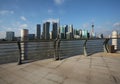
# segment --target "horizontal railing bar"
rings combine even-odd
[[[80,41],[85,40],[89,40],[87,41],[91,40],[93,41],[94,40],[99,40],[112,39],[120,39],[120,38],[101,38],[103,39],[99,38],[96,38],[92,39],[78,39],[68,40],[64,39],[66,40],[61,39],[61,41],[65,41],[63,42],[68,41],[79,41],[82,40]],[[23,42],[37,42],[35,43],[40,42],[45,42],[43,43],[48,42],[53,42],[55,40],[46,40],[48,41],[44,40],[36,40],[32,41],[31,40],[27,41],[20,41]],[[0,44],[9,43],[17,43],[19,41],[0,41]]]
[[[11,53],[7,54],[9,53],[5,54],[1,54],[3,55],[0,54],[0,57],[1,57],[5,56],[3,57],[14,55],[18,55],[19,57],[19,52],[17,53]]]

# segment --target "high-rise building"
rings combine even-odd
[[[53,22],[52,25],[53,28],[52,33],[52,39],[56,39],[57,37],[57,33],[58,23],[57,22]]]
[[[94,38],[95,37],[94,26],[92,23],[91,35],[90,34],[91,38]]]
[[[74,38],[73,37],[73,25],[69,25],[69,27],[68,31],[70,34],[70,39]]]
[[[13,31],[7,31],[6,34],[6,40],[11,41],[13,41],[15,37],[15,35]]]
[[[65,30],[64,26],[61,26],[60,29],[60,38],[63,39],[65,38]]]
[[[45,39],[45,23],[43,23],[43,30],[42,35],[42,39]]]
[[[82,28],[81,30],[80,28],[79,33],[80,38],[82,38]]]
[[[49,40],[50,38],[49,30],[50,28],[50,22],[45,22],[43,25],[43,39],[45,40]]]
[[[65,25],[65,40],[66,38],[66,34],[68,31],[68,25]]]
[[[39,39],[40,39],[41,35],[41,25],[39,24],[37,24],[36,34],[36,38]]]
[[[82,30],[82,38],[88,38],[88,31],[86,30]]]

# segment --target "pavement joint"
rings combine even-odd
[[[0,65],[0,84],[120,84],[120,57],[118,54],[117,56],[115,55],[103,53],[98,53],[87,57],[79,55],[67,58],[57,61],[50,59],[35,61],[28,64],[18,65],[15,64],[17,63],[12,63],[4,64]]]

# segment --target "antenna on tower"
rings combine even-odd
[[[94,23],[92,21],[92,27],[91,34],[91,38],[93,38],[95,36],[94,31]]]

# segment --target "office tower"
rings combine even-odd
[[[43,39],[45,40],[49,40],[50,38],[49,30],[50,28],[50,22],[45,22],[43,25]]]
[[[7,31],[6,34],[6,40],[11,41],[13,41],[15,36],[13,31]]]
[[[63,39],[65,38],[65,30],[64,26],[61,26],[60,29],[60,38]]]
[[[57,33],[58,23],[54,22],[52,24],[53,29],[52,34],[52,39],[56,39],[57,37]]]
[[[74,38],[73,37],[73,25],[69,25],[69,27],[70,39]]]
[[[69,25],[69,27],[68,32],[72,32],[73,34],[73,25]]]
[[[38,24],[37,23],[36,34],[37,39],[40,39],[41,35],[41,26],[42,25]]]
[[[45,39],[45,23],[43,23],[43,30],[42,35],[42,39]]]
[[[63,26],[65,27],[65,40],[66,38],[66,34],[68,31],[68,25]]]
[[[73,31],[73,35],[77,35],[76,32],[78,30],[74,29]]]
[[[88,31],[86,30],[82,30],[82,38],[88,38]]]
[[[82,28],[81,30],[80,28],[79,33],[80,38],[82,38]]]

